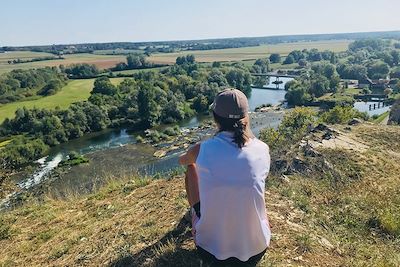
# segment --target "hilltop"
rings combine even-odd
[[[290,153],[274,159],[273,174],[268,178],[266,200],[273,233],[271,247],[259,266],[400,266],[400,169],[400,127],[363,123],[353,126],[319,126],[293,147]],[[190,227],[184,218],[187,206],[183,177],[179,176],[156,180],[133,178],[112,182],[97,192],[88,196],[71,197],[65,201],[49,198],[40,203],[33,201],[15,209],[0,214],[0,246],[2,250],[0,257],[0,266],[101,266],[198,266],[193,243],[190,236]]]

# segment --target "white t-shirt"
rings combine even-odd
[[[242,261],[246,261],[251,257],[260,253],[269,246],[271,234],[267,217],[264,197],[265,187],[265,181],[270,168],[269,146],[256,138],[252,139],[241,149],[232,141],[233,133],[227,132],[222,132],[211,138],[201,143],[196,165],[199,177],[200,209],[201,217],[195,226],[196,232],[196,244],[213,255],[218,259],[223,260],[231,257],[235,257]]]

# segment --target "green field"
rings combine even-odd
[[[54,95],[46,97],[42,97],[37,99],[24,101],[13,102],[8,104],[0,105],[0,124],[4,121],[5,118],[10,118],[14,117],[15,111],[19,108],[25,107],[30,108],[38,107],[37,108],[53,109],[58,106],[62,109],[66,108],[72,103],[88,99],[93,88],[94,79],[85,79],[83,80],[73,80],[68,83],[62,90]],[[127,78],[110,78],[111,82],[115,85],[117,85]]]
[[[273,53],[278,53],[284,56],[294,50],[299,50],[316,48],[321,51],[326,50],[330,50],[336,52],[346,51],[350,42],[349,40],[337,40],[333,41],[307,42],[284,43],[271,45],[265,45],[249,47],[222,49],[195,51],[185,51],[173,53],[160,53],[151,55],[149,60],[156,63],[169,64],[173,64],[178,56],[189,54],[194,54],[198,62],[230,61],[241,61],[266,57]]]

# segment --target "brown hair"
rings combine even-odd
[[[232,132],[234,133],[233,142],[237,144],[239,148],[241,148],[245,145],[246,141],[247,143],[252,136],[252,135],[249,129],[249,121],[248,116],[245,117],[240,119],[226,118],[220,116],[213,112],[214,120],[218,123],[220,127],[218,132],[227,131]]]

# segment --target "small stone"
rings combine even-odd
[[[353,118],[348,124],[349,125],[356,125],[362,123],[362,121],[361,120],[357,118]]]
[[[299,257],[294,257],[293,260],[296,261],[302,261],[303,259],[303,257],[301,256],[297,256]]]

